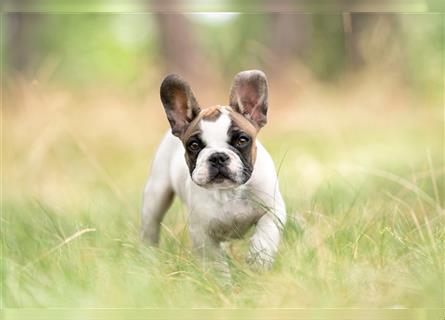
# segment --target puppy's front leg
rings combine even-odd
[[[160,179],[156,176],[150,178],[147,184],[144,193],[141,221],[141,236],[144,241],[151,245],[155,246],[159,243],[160,225],[162,220],[166,212],[170,206],[173,200],[174,194],[170,186],[165,180]]]
[[[190,234],[195,252],[197,253],[200,258],[201,258],[205,268],[215,270],[219,274],[225,279],[230,279],[230,271],[226,255],[221,243],[211,238],[205,231],[200,228],[196,229],[190,226]]]
[[[276,214],[268,213],[261,217],[257,224],[255,232],[251,240],[249,251],[246,259],[248,263],[256,265],[258,267],[268,269],[272,266],[278,247],[285,221],[286,211],[280,211]]]

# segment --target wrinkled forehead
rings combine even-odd
[[[253,138],[255,138],[258,130],[248,119],[228,106],[214,106],[203,109],[194,121],[192,122],[182,138],[183,142],[188,141],[192,136],[199,135],[200,137],[206,145],[218,146],[226,145],[233,132],[240,131],[244,132]]]

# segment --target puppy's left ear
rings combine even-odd
[[[259,70],[249,70],[247,71],[243,71],[237,74],[234,79],[230,93],[230,101],[229,105],[236,111],[242,114],[249,119],[260,128],[264,126],[267,122],[268,98],[268,83],[265,74]]]

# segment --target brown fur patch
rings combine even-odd
[[[256,160],[257,148],[256,144],[254,144],[251,150],[252,163],[254,164]]]
[[[194,135],[199,133],[200,131],[198,124],[202,117],[198,116],[189,124],[186,130],[180,137],[181,141],[184,143],[185,143]]]
[[[186,130],[182,136],[180,138],[183,142],[183,143],[187,142],[190,138],[192,136],[195,134],[200,132],[199,126],[198,125],[201,119],[202,120],[211,121],[215,121],[219,118],[222,113],[221,112],[221,106],[212,106],[201,110],[201,111],[198,115],[188,126]]]
[[[226,107],[227,110],[229,110],[229,117],[231,118],[233,125],[233,127],[236,127],[246,133],[255,141],[259,130],[260,129],[256,126],[250,121],[238,112],[234,111],[231,107]],[[251,160],[252,164],[254,164],[256,159],[256,155],[257,147],[255,143],[253,143],[251,149]]]
[[[229,117],[230,117],[234,125],[236,126],[254,138],[257,134],[259,130],[258,129],[257,127],[252,124],[252,122],[251,122],[242,115],[239,113],[235,111],[230,111],[229,113]]]
[[[237,127],[246,133],[253,138],[255,138],[258,133],[259,129],[251,122],[242,115],[231,108],[227,107],[229,111],[229,117],[231,118],[233,125]]]
[[[201,119],[208,121],[216,121],[220,116],[222,114],[220,110],[221,107],[219,106],[211,106],[213,107],[209,107],[202,110],[199,116],[200,116]]]
[[[224,108],[228,111],[230,119],[232,120],[232,126],[237,128],[245,132],[255,141],[259,128],[254,124],[238,112],[234,110],[229,106],[223,106],[212,106],[201,110],[197,117],[190,123],[184,134],[180,137],[184,144],[195,134],[199,134],[200,130],[198,123],[202,120],[211,121],[216,121],[220,116],[222,114],[221,109]],[[251,158],[254,164],[256,157],[256,146],[254,143],[251,149]]]

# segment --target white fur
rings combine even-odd
[[[201,168],[194,171],[192,181],[184,157],[184,147],[178,138],[169,133],[164,138],[155,156],[149,178],[145,187],[142,212],[142,236],[153,244],[158,242],[160,223],[175,193],[188,208],[188,223],[191,238],[196,249],[204,256],[209,256],[225,265],[223,250],[220,241],[213,236],[214,232],[229,226],[229,233],[237,230],[231,230],[230,226],[236,225],[244,232],[256,221],[256,230],[251,240],[251,244],[248,255],[248,260],[267,267],[271,265],[278,248],[281,231],[286,219],[286,212],[284,202],[280,193],[276,174],[273,162],[270,156],[263,146],[256,140],[257,156],[251,178],[244,184],[237,187],[222,189],[209,189],[198,186],[193,180],[200,181],[206,175],[204,163],[210,154],[221,149],[228,153],[227,142],[227,130],[230,124],[230,120],[227,114],[223,114],[216,122],[202,121],[201,128],[203,132],[202,137],[207,145],[198,158],[196,167]],[[239,170],[235,166],[241,165],[237,156],[233,161],[233,170]]]
[[[200,121],[200,128],[202,131],[202,138],[206,145],[212,147],[228,147],[228,130],[231,124],[231,120],[226,109],[220,108],[221,114],[215,121],[205,120]]]

